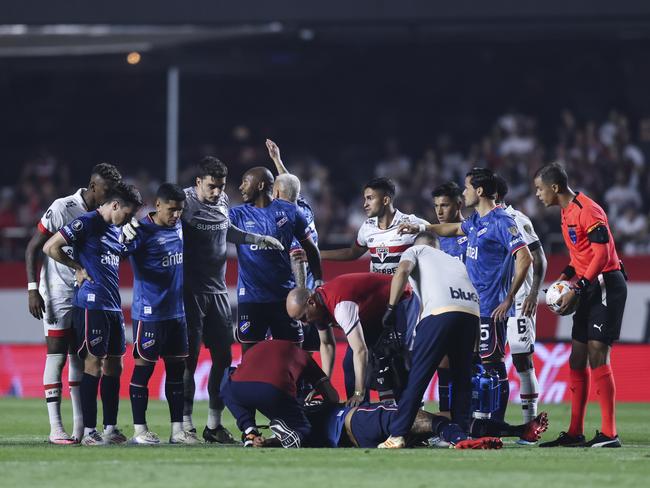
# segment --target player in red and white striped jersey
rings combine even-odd
[[[389,178],[375,178],[367,183],[364,188],[364,210],[369,218],[364,223],[359,230],[356,241],[348,248],[321,251],[321,259],[326,260],[347,261],[356,260],[369,251],[371,258],[370,272],[393,275],[400,261],[401,254],[413,244],[415,236],[407,234],[399,235],[398,230],[401,224],[428,225],[427,221],[411,214],[404,214],[393,206],[393,200],[395,196],[395,185]]]

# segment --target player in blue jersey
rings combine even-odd
[[[322,278],[319,252],[311,237],[307,221],[294,203],[272,198],[273,177],[269,170],[263,167],[255,167],[246,172],[239,187],[244,204],[231,209],[229,214],[232,224],[248,232],[273,236],[283,244],[284,250],[262,250],[257,245],[241,244],[237,245],[238,259],[238,321],[236,329],[236,338],[243,346],[244,351],[253,344],[264,340],[270,328],[273,338],[302,343],[303,335],[301,325],[290,318],[286,312],[285,303],[287,294],[295,285],[292,273],[289,251],[293,239],[297,238],[306,253],[310,267],[316,280]]]
[[[483,168],[475,168],[466,174],[464,196],[466,207],[475,207],[475,212],[467,219],[461,223],[449,223],[428,225],[426,229],[447,237],[467,235],[468,239],[466,258],[466,265],[469,276],[479,295],[481,320],[479,352],[486,370],[498,373],[500,380],[500,408],[492,417],[503,421],[509,394],[509,388],[504,360],[507,336],[506,331],[507,318],[515,315],[514,304],[516,294],[524,281],[532,261],[532,256],[512,217],[495,204],[497,188],[496,177],[491,170]],[[417,233],[419,228],[409,223],[401,226],[401,232]]]
[[[454,182],[448,182],[439,186],[432,191],[432,195],[436,216],[440,224],[449,223],[460,223],[464,220],[461,212],[462,206],[462,191],[458,185]],[[441,362],[437,370],[438,378],[439,408],[441,412],[450,412],[450,379],[449,362],[446,356]],[[467,236],[441,237],[439,239],[440,250],[464,262],[467,246]]]
[[[73,301],[72,322],[77,338],[78,353],[84,360],[84,372],[80,387],[84,426],[84,436],[80,443],[87,445],[118,444],[126,442],[126,438],[117,427],[117,419],[122,358],[126,350],[124,326],[119,289],[119,266],[124,247],[120,240],[120,232],[118,228],[130,220],[142,203],[141,196],[135,187],[119,182],[111,189],[104,204],[95,211],[84,214],[66,225],[45,244],[43,251],[51,258],[74,269],[78,290]],[[97,393],[101,379],[104,431],[102,435],[96,430],[97,416]],[[74,258],[67,255],[64,250],[65,245],[74,249]]]
[[[135,363],[129,389],[133,416],[134,434],[130,443],[139,444],[158,444],[160,440],[157,435],[147,429],[146,412],[149,394],[147,385],[159,357],[163,358],[166,372],[165,391],[171,418],[171,429],[170,444],[195,444],[199,442],[196,437],[183,430],[183,376],[185,368],[184,360],[188,355],[188,334],[183,303],[183,232],[180,218],[185,205],[186,195],[181,187],[165,182],[159,188],[156,195],[156,210],[141,219],[137,236],[127,246],[134,275],[133,301],[132,308],[134,353]]]

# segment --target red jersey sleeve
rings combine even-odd
[[[594,229],[602,225],[607,227],[607,218],[605,213],[602,208],[592,203],[585,205],[580,213],[579,221],[581,226],[588,235],[593,229]]]

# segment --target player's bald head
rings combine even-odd
[[[270,191],[274,182],[274,178],[271,172],[265,167],[259,166],[261,167],[255,167],[250,169],[244,174],[244,178],[248,177],[252,179],[255,184],[264,183],[264,188]]]
[[[289,316],[294,319],[301,319],[304,317],[307,307],[308,302],[311,296],[311,292],[308,288],[298,287],[290,291],[286,300],[286,309]]]

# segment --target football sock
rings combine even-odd
[[[608,437],[615,437],[617,434],[616,430],[615,411],[615,404],[616,388],[612,368],[607,364],[602,366],[598,367],[593,370],[593,376],[596,393],[601,409],[601,432]]]
[[[183,375],[184,391],[183,395],[184,399],[184,405],[183,410],[184,422],[189,425],[191,424],[191,428],[194,427],[192,423],[193,403],[195,392],[195,385],[194,376],[192,372],[187,368],[186,368]],[[189,430],[187,427],[185,430]]]
[[[183,375],[185,368],[184,362],[170,362],[166,364],[166,372],[165,393],[169,407],[171,422],[183,422],[184,392]]]
[[[539,393],[539,388],[537,379],[534,368],[532,368],[526,371],[518,373],[520,378],[520,394],[523,422],[526,423],[535,418],[537,414],[537,405]]]
[[[102,378],[100,388],[100,392],[103,408],[103,426],[113,426],[117,425],[117,421],[119,404],[119,400],[120,380],[119,376],[111,376],[103,375]]]
[[[209,409],[223,410],[225,406],[220,396],[220,385],[224,375],[226,368],[217,366],[213,363],[211,367],[208,379],[208,385]]]
[[[154,370],[154,364],[150,365],[135,365],[131,380],[129,387],[129,393],[131,401],[131,405],[134,425],[146,425],[146,412],[148,404],[148,398],[149,394],[147,384]]]
[[[171,432],[172,436],[178,432],[183,431],[183,422],[172,422],[171,425]]]
[[[207,427],[210,429],[215,429],[221,424],[222,412],[223,410],[209,408],[208,410]]]
[[[83,416],[84,430],[84,435],[89,432],[85,429],[95,430],[97,421],[97,394],[100,378],[84,373],[82,377],[80,388],[81,400]]]
[[[451,376],[449,368],[438,368],[437,372],[438,376],[439,409],[442,412],[450,412],[450,382]]]
[[[61,402],[61,391],[62,387],[61,378],[62,370],[66,360],[66,354],[47,354],[45,364],[43,375],[43,383],[51,431],[62,430],[63,428],[60,410]]]
[[[83,435],[83,416],[81,402],[80,386],[84,368],[83,360],[75,354],[68,354],[68,382],[71,399],[73,416],[73,436],[80,440]]]
[[[487,372],[496,372],[499,378],[499,407],[496,412],[493,412],[491,418],[495,420],[503,421],[504,420],[509,398],[509,385],[505,362],[490,362],[483,365]]]
[[[149,429],[148,428],[145,422],[145,424],[140,424],[134,423],[134,431],[135,435],[137,435],[147,431]]]
[[[572,436],[582,435],[584,431],[584,421],[589,393],[591,372],[588,368],[578,370],[570,369],[570,380],[571,402],[571,420],[569,429],[567,433]]]

